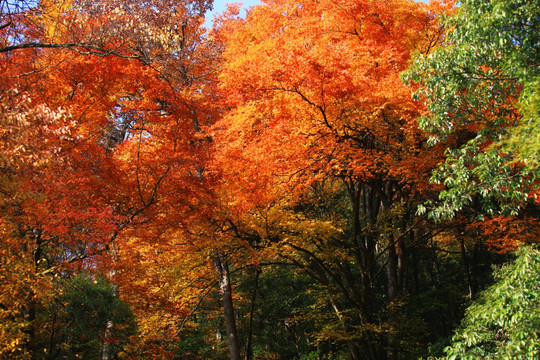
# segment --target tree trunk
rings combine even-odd
[[[330,303],[339,321],[343,331],[348,334],[350,331],[345,319],[343,317],[340,309],[338,305],[332,295],[330,295],[329,298]],[[360,360],[361,358],[358,352],[357,345],[350,341],[347,341],[347,344],[349,352],[349,358],[352,360]]]
[[[474,296],[475,292],[474,286],[473,283],[473,276],[468,256],[467,255],[467,251],[465,243],[463,238],[460,238],[460,241],[461,253],[464,265],[466,270],[467,280],[469,291],[469,299],[472,300]]]
[[[113,352],[111,340],[112,340],[112,330],[114,326],[114,324],[112,320],[108,320],[106,324],[106,327],[104,337],[104,341],[102,351],[102,360],[112,360],[114,355]]]
[[[222,302],[223,306],[228,340],[228,344],[230,356],[230,360],[240,360],[240,350],[236,326],[232,295],[232,291],[229,274],[228,264],[224,259],[222,254],[218,253],[214,258],[214,263],[218,277],[218,283],[222,298]]]
[[[252,340],[253,324],[253,320],[255,308],[255,303],[257,294],[258,286],[258,281],[261,271],[257,268],[254,281],[254,287],[252,295],[248,322],[246,338],[245,353],[244,360],[252,360]]]
[[[113,341],[113,334],[112,332],[115,324],[112,319],[108,319],[106,324],[102,349],[102,353],[101,360],[112,360],[114,356]],[[119,295],[118,286],[113,284],[113,297],[118,299]],[[113,269],[109,274],[109,277],[111,281],[116,273]]]
[[[35,353],[36,341],[36,330],[35,326],[36,312],[36,303],[34,297],[35,295],[32,289],[28,290],[23,313],[24,321],[28,324],[25,330],[27,337],[23,347],[24,354],[29,354],[31,360],[38,358]]]
[[[104,331],[104,338],[102,346],[102,353],[101,360],[112,360],[115,355],[113,345],[113,334],[112,332],[115,325],[113,319],[107,319],[106,325]],[[118,254],[115,242],[118,232],[116,231],[112,234],[109,252],[114,264],[118,258]],[[116,269],[111,269],[108,275],[110,280],[113,285],[113,297],[118,299],[119,295],[119,290],[118,286],[113,283],[113,279],[116,274]],[[114,315],[110,313],[111,317]]]
[[[25,332],[28,335],[23,346],[23,350],[25,354],[29,354],[31,360],[37,359],[36,350],[36,297],[35,299],[36,294],[30,285],[29,285],[26,296],[24,309],[23,310],[23,318],[27,325]],[[39,265],[43,255],[42,250],[42,243],[43,243],[41,230],[33,229],[32,231],[34,238],[34,244],[32,244],[33,267],[35,276],[39,273]]]

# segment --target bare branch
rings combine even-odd
[[[18,50],[27,49],[63,48],[85,55],[93,55],[102,57],[111,56],[115,56],[128,59],[136,59],[146,63],[148,59],[143,55],[131,55],[118,52],[117,49],[111,50],[90,44],[78,43],[54,43],[32,42],[16,44],[0,48],[0,53],[4,53]]]

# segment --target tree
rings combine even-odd
[[[252,9],[245,20],[234,19],[224,23],[218,34],[225,44],[219,78],[227,111],[215,127],[216,166],[222,179],[223,204],[229,205],[225,213],[229,221],[223,230],[257,248],[269,245],[277,256],[301,268],[321,285],[328,306],[334,310],[335,327],[324,335],[348,343],[350,358],[379,358],[396,355],[397,349],[393,343],[395,316],[385,306],[401,298],[408,253],[432,236],[421,228],[422,219],[415,216],[415,205],[429,194],[428,174],[441,157],[441,148],[428,149],[414,119],[422,110],[410,97],[410,89],[400,82],[399,72],[406,68],[412,51],[427,51],[439,35],[436,19],[423,7],[411,2],[339,1],[304,2],[300,5],[289,1],[269,1],[266,6]]]
[[[110,341],[113,348],[113,355],[124,352],[130,336],[135,335],[136,329],[135,320],[127,304],[121,301],[116,294],[115,285],[102,278],[82,274],[74,277],[60,280],[55,298],[49,304],[50,312],[47,321],[42,326],[49,330],[48,337],[44,343],[44,354],[42,358],[51,359],[65,357],[70,359],[83,358],[99,358],[103,349],[103,341]],[[115,325],[111,330],[111,335],[106,339],[103,335],[109,321],[113,321]]]
[[[183,228],[193,212],[193,202],[202,201],[202,181],[197,174],[206,158],[201,147],[195,146],[195,122],[206,122],[206,114],[199,90],[204,75],[206,50],[200,46],[202,14],[210,3],[193,1],[176,5],[169,1],[111,1],[94,2],[82,1],[1,2],[0,25],[0,52],[2,57],[0,78],[2,117],[1,167],[2,223],[9,224],[3,228],[2,251],[7,264],[24,263],[27,275],[52,286],[52,278],[73,271],[90,268],[113,277],[121,266],[137,267],[142,264],[134,259],[149,248],[153,240],[166,241],[166,230]],[[31,308],[45,301],[45,291],[38,291],[33,287],[20,289]],[[126,295],[138,308],[163,281],[154,278],[145,298]],[[36,323],[20,314],[13,319],[18,328],[32,328]],[[36,343],[26,334],[17,348],[25,347],[30,357]],[[149,241],[133,249],[133,229],[138,229],[140,238]],[[165,311],[180,314],[178,296],[169,296],[177,302]],[[3,305],[17,313],[19,305],[6,301]],[[16,287],[25,281],[8,276]],[[130,284],[119,284],[121,291],[129,292]],[[181,240],[175,236],[169,244],[177,245]],[[125,280],[137,281],[126,275]]]
[[[540,353],[539,336],[538,330],[540,326],[540,276],[540,253],[537,247],[524,247],[517,252],[517,258],[512,262],[495,271],[496,283],[483,291],[479,298],[467,310],[465,318],[453,337],[451,346],[445,349],[447,356],[443,359],[476,359],[480,358],[499,359],[507,359],[511,358],[530,359],[538,357]]]
[[[436,51],[426,56],[418,56],[407,78],[421,85],[416,95],[427,102],[429,112],[421,119],[420,125],[430,136],[430,143],[442,142],[451,136],[455,139],[448,143],[447,159],[434,174],[432,180],[445,185],[445,190],[439,194],[440,202],[430,213],[433,218],[450,218],[466,206],[477,204],[477,214],[513,216],[526,206],[537,190],[539,142],[536,129],[539,125],[538,92],[539,76],[538,63],[540,42],[538,32],[540,7],[535,2],[514,0],[502,0],[482,1],[471,0],[462,2],[456,14],[447,18],[444,22],[448,31],[443,45]]]
[[[528,243],[538,243],[537,209],[538,205],[538,152],[539,144],[536,129],[540,118],[538,108],[538,25],[540,7],[535,2],[502,0],[483,1],[462,1],[456,13],[443,21],[447,29],[444,41],[434,53],[418,56],[405,78],[418,83],[417,97],[426,102],[428,110],[419,123],[428,134],[430,144],[444,142],[448,148],[445,160],[432,175],[432,182],[445,185],[438,202],[431,203],[429,215],[437,220],[457,218],[470,224],[465,226],[475,232],[478,241],[484,241],[497,251],[506,252]],[[514,265],[508,265],[495,274],[498,282],[482,294],[479,300],[468,309],[464,322],[454,337],[452,346],[447,349],[448,358],[532,358],[538,355],[536,321],[527,319],[528,314],[537,319],[537,289],[534,285],[538,254],[536,248],[523,247]],[[418,212],[423,213],[427,210],[421,205]]]
[[[2,136],[0,142],[0,204],[1,214],[0,221],[2,225],[0,246],[1,276],[4,284],[0,298],[0,306],[2,310],[2,356],[15,356],[24,358],[30,355],[34,349],[37,329],[35,324],[37,304],[51,296],[52,283],[51,278],[40,276],[54,270],[60,263],[69,263],[79,259],[81,254],[75,249],[66,254],[69,244],[62,236],[69,232],[66,227],[56,235],[50,234],[34,217],[43,207],[43,198],[46,192],[40,193],[42,181],[46,179],[57,179],[54,174],[47,171],[61,168],[66,162],[66,158],[58,153],[70,141],[69,116],[63,111],[53,111],[45,106],[33,107],[29,98],[14,91],[0,93],[0,121],[2,129]],[[81,217],[80,225],[84,226],[84,221]]]

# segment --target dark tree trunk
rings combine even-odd
[[[230,357],[230,360],[240,360],[240,351],[236,325],[232,295],[232,291],[229,274],[228,264],[224,259],[222,254],[219,253],[214,256],[214,263],[218,277],[218,284],[222,298],[226,327]]]
[[[253,326],[253,322],[255,307],[255,303],[257,295],[258,287],[258,280],[261,272],[258,268],[255,275],[253,291],[251,299],[250,309],[246,336],[245,355],[244,360],[252,360],[252,340]]]

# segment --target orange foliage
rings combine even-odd
[[[204,0],[180,4],[166,0],[131,2],[107,0],[93,1],[40,1],[38,12],[30,8],[18,16],[25,22],[9,24],[1,29],[0,109],[2,114],[0,191],[0,207],[7,210],[0,219],[14,228],[2,235],[2,256],[18,256],[30,258],[37,250],[43,258],[31,259],[26,264],[33,274],[51,275],[63,269],[90,269],[108,274],[116,271],[121,296],[130,302],[136,314],[145,319],[148,304],[152,304],[153,322],[141,322],[142,335],[149,338],[168,337],[170,333],[160,331],[175,324],[183,317],[189,304],[180,294],[194,291],[177,280],[181,266],[189,268],[189,263],[181,259],[181,234],[189,219],[205,211],[205,180],[200,175],[205,166],[206,156],[197,133],[199,127],[207,125],[213,108],[202,95],[201,90],[213,49],[201,45],[201,16],[208,5]],[[9,35],[12,26],[25,35],[24,42],[13,42]],[[16,246],[25,241],[29,244],[23,253],[14,254],[23,246]],[[40,234],[37,244],[34,234]],[[174,229],[168,232],[158,229]]]
[[[381,198],[387,194],[397,205],[434,191],[428,180],[431,169],[442,159],[443,147],[428,148],[415,120],[425,110],[410,98],[412,89],[399,79],[413,52],[428,52],[441,39],[435,15],[447,6],[436,3],[426,5],[400,0],[331,0],[311,1],[269,0],[240,20],[234,6],[220,18],[206,40],[200,27],[207,1],[152,0],[127,2],[119,0],[81,1],[40,1],[39,11],[23,11],[16,26],[24,41],[14,43],[9,26],[0,28],[0,211],[0,278],[8,284],[0,293],[1,353],[20,351],[28,323],[6,320],[20,317],[25,305],[9,299],[8,292],[32,298],[33,288],[50,288],[52,274],[85,269],[108,274],[118,285],[120,297],[128,302],[139,320],[140,335],[124,355],[128,357],[139,351],[155,358],[171,358],[162,339],[178,338],[182,325],[215,282],[210,258],[220,251],[242,264],[257,264],[264,258],[275,258],[279,254],[298,264],[301,260],[292,250],[304,240],[325,248],[319,255],[322,261],[351,261],[348,249],[334,249],[332,241],[344,234],[342,220],[312,220],[291,210],[305,198],[316,197],[314,184],[333,194],[341,190],[335,180],[364,184]],[[501,251],[514,246],[513,239],[531,231],[528,223],[495,218],[481,226],[486,235],[498,238],[489,244]],[[268,244],[276,245],[274,249],[257,250]]]
[[[540,242],[540,227],[536,218],[532,214],[522,218],[504,217],[501,216],[489,219],[475,224],[475,227],[479,228],[490,250],[499,253],[505,253],[513,251],[525,244],[537,243]]]
[[[227,107],[232,108],[214,128],[219,167],[228,175],[224,179],[231,203],[262,204],[276,198],[278,189],[289,194],[294,186],[300,191],[313,182],[328,176],[340,177],[351,176],[367,182],[394,179],[413,192],[429,190],[427,175],[440,158],[442,149],[427,149],[415,120],[422,108],[411,100],[411,89],[400,80],[399,73],[407,67],[411,53],[431,45],[423,38],[435,25],[427,9],[413,2],[339,1],[307,2],[301,5],[288,1],[268,1],[266,6],[254,8],[245,21],[231,21],[218,30],[217,37],[226,43],[221,71],[219,78]]]

